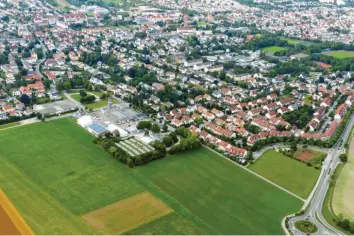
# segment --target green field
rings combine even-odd
[[[270,46],[268,47],[262,48],[261,50],[265,52],[275,53],[278,52],[282,51],[286,51],[287,49],[283,47],[274,46]]]
[[[320,173],[320,171],[296,160],[285,156],[282,154],[273,150],[268,150],[257,160],[255,164],[252,164],[249,168],[253,171],[259,174],[273,182],[281,186],[299,196],[303,198],[307,198],[311,192],[315,184]]]
[[[196,216],[207,224],[214,231],[204,230],[209,233],[228,234],[283,234],[279,224],[282,218],[288,213],[300,208],[302,202],[255,176],[222,158],[205,148],[202,149],[176,155],[170,158],[156,162],[142,168],[136,170],[142,178],[150,181],[160,189],[174,198]]]
[[[354,52],[352,51],[347,51],[342,50],[338,51],[334,51],[326,52],[325,54],[330,56],[334,56],[333,57],[341,59],[346,58],[353,58],[354,56]]]
[[[287,40],[288,44],[292,44],[297,45],[295,44],[300,44],[300,41],[293,39],[289,39]]]
[[[115,160],[108,154],[92,143],[93,136],[75,124],[73,120],[66,118],[53,121],[29,125],[0,131],[0,186],[17,208],[36,234],[91,234],[110,233],[97,230],[83,220],[83,215],[143,192],[150,192],[172,209],[173,212],[131,230],[126,234],[283,234],[280,221],[286,215],[300,209],[302,202],[285,192],[231,163],[205,148],[169,157],[142,167],[130,169]]]

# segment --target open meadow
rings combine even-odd
[[[302,202],[296,198],[246,171],[205,148],[171,156],[138,168],[130,169],[118,162],[92,142],[93,136],[74,123],[72,119],[66,118],[53,121],[33,124],[0,131],[0,186],[35,234],[213,234],[283,234],[280,223],[283,217],[300,209]]]
[[[353,58],[354,56],[354,52],[352,51],[338,50],[340,51],[330,51],[323,54],[325,54],[331,56],[332,56],[339,59],[348,58]]]
[[[277,52],[284,51],[288,50],[286,48],[277,46],[271,46],[267,47],[260,49],[265,52],[275,53]]]
[[[341,171],[338,177],[335,187],[332,204],[335,215],[342,214],[347,218],[354,222],[354,190],[353,186],[354,176],[354,138],[351,137],[351,139],[349,143],[348,160]]]
[[[254,164],[250,165],[249,169],[255,172],[290,191],[299,196],[306,199],[311,192],[319,176],[320,171],[312,167],[307,166],[306,164],[286,156],[274,150],[267,150]]]

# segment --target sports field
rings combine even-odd
[[[260,49],[265,52],[275,53],[281,51],[286,51],[287,49],[283,47],[274,46],[271,46],[267,47]]]
[[[332,56],[336,58],[342,59],[345,58],[353,58],[354,56],[354,52],[352,51],[338,50],[340,51],[331,51],[324,53],[327,55]]]
[[[305,148],[299,148],[295,153],[295,158],[316,168],[320,168],[325,157],[326,157],[326,153],[321,152],[316,150]]]
[[[332,205],[334,211],[336,215],[341,214],[352,221],[354,221],[354,201],[353,203],[354,196],[354,190],[353,186],[354,180],[354,140],[352,137],[350,143],[349,141],[348,162],[344,166],[340,173],[336,183],[334,192]]]
[[[53,121],[29,125],[0,131],[0,186],[28,224],[36,234],[110,234],[114,233],[133,234],[283,234],[280,223],[285,215],[299,210],[302,202],[290,195],[222,158],[205,148],[178,155],[171,156],[142,167],[130,169],[115,160],[108,154],[92,143],[93,136],[75,124],[73,120],[66,118]],[[123,227],[118,227],[123,221]]]
[[[293,159],[273,150],[268,150],[257,160],[255,164],[252,164],[249,168],[253,171],[259,174],[273,182],[281,186],[299,196],[306,199],[308,197],[316,183],[317,180],[320,173],[320,170],[310,167],[305,164]]]

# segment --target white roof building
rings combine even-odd
[[[77,122],[81,127],[85,128],[92,124],[93,122],[92,117],[90,116],[84,116],[80,117],[77,121]]]

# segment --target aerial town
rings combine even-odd
[[[353,197],[350,193],[354,170],[351,139],[354,120],[354,11],[350,1],[336,0],[305,1],[239,0],[148,0],[144,1],[94,0],[0,0],[0,141],[0,163],[4,163],[0,176],[0,214],[9,215],[9,225],[2,234],[285,234],[292,235],[354,234],[354,204],[344,205]],[[30,192],[26,201],[14,193],[18,187]],[[31,215],[31,211],[40,206],[49,209],[46,214]],[[271,218],[268,205],[275,209]],[[8,205],[17,212],[10,215]],[[10,224],[23,221],[22,227]],[[257,219],[246,218],[260,214]],[[231,191],[243,188],[241,193]],[[198,185],[199,190],[190,190]]]

